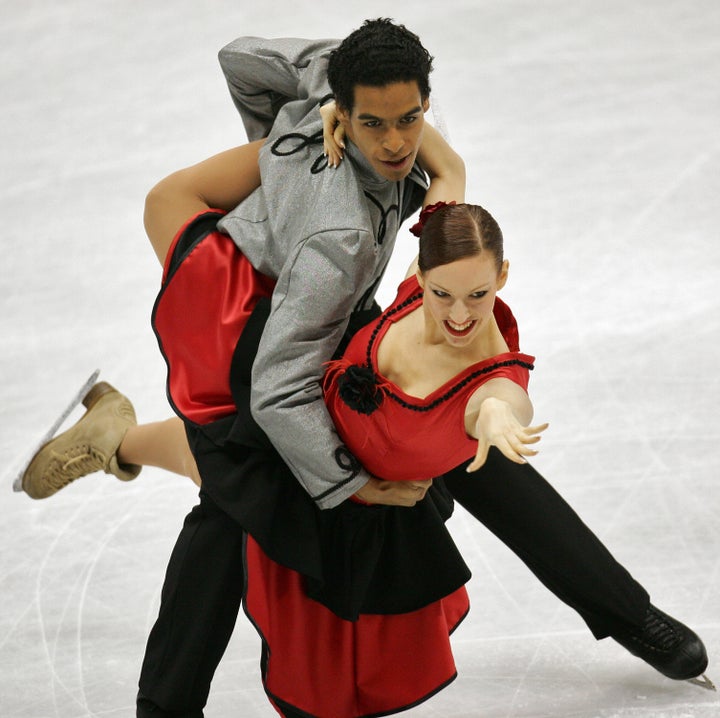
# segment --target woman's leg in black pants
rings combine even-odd
[[[596,638],[606,637],[618,629],[642,625],[649,603],[648,594],[616,560],[573,510],[543,477],[530,464],[515,464],[493,448],[485,465],[477,472],[468,475],[462,466],[445,476],[446,484],[455,500],[506,544],[555,595],[581,615]]]
[[[237,617],[244,588],[243,530],[213,503],[205,493],[201,491],[201,501],[187,517],[170,559],[163,588],[159,616],[149,636],[140,678],[137,715],[143,718],[201,718],[208,696],[213,675],[230,639]]]

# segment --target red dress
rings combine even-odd
[[[317,718],[353,718],[394,713],[423,701],[452,681],[456,674],[449,636],[470,609],[464,583],[469,575],[443,523],[450,514],[443,507],[439,480],[425,499],[413,509],[348,505],[320,512],[291,476],[276,472],[273,462],[255,467],[252,449],[246,464],[231,438],[251,422],[248,409],[241,405],[231,374],[237,355],[251,366],[253,353],[240,343],[251,333],[246,326],[260,299],[272,295],[273,280],[258,274],[230,240],[214,229],[221,212],[209,212],[189,222],[173,244],[153,314],[153,326],[168,367],[168,397],[199,443],[192,446],[203,475],[203,488],[247,531],[245,610],[263,639],[263,683],[272,702],[286,704]],[[341,397],[340,386],[352,389],[353,365],[376,381],[376,349],[389,325],[417,307],[422,295],[414,277],[404,282],[392,307],[355,336],[342,359],[328,368],[325,400],[345,442],[369,470],[387,479],[402,480],[437,477],[474,456],[476,443],[464,434],[464,405],[472,392],[491,377],[505,376],[526,387],[532,358],[518,352],[517,329],[510,310],[496,299],[495,316],[511,352],[473,366],[423,400],[408,396],[385,380],[375,382],[383,401],[372,414],[352,410]],[[345,544],[329,564],[317,557],[328,544]],[[321,586],[334,582],[332,601]],[[224,453],[226,426],[232,452]],[[205,433],[210,437],[207,452],[200,449]],[[400,608],[407,595],[413,609]],[[345,609],[353,618],[339,618]],[[425,586],[413,595],[414,584]]]

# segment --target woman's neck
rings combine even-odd
[[[506,351],[507,347],[498,328],[493,315],[489,316],[477,329],[475,334],[469,343],[464,345],[455,345],[451,344],[446,334],[424,303],[417,313],[419,321],[417,329],[421,345],[428,350],[444,354],[455,364],[459,363],[468,366]]]
[[[446,341],[440,341],[428,328],[424,309],[421,305],[389,326],[378,347],[377,362],[379,373],[409,395],[424,398],[473,365],[488,358],[509,351],[493,317],[480,341],[473,341],[469,347],[451,347]]]

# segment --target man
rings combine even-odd
[[[140,681],[138,715],[199,716],[206,701],[212,675],[230,637],[243,589],[242,542],[244,528],[263,533],[262,497],[244,492],[244,484],[227,471],[215,471],[219,445],[227,447],[225,418],[236,409],[227,357],[227,326],[234,323],[229,345],[236,343],[248,317],[232,317],[218,325],[217,341],[207,339],[207,297],[221,285],[230,295],[227,314],[238,309],[238,281],[217,277],[238,245],[243,257],[270,282],[257,291],[273,300],[252,371],[252,413],[318,508],[333,508],[355,493],[368,502],[412,504],[424,495],[427,485],[386,486],[369,476],[340,443],[322,401],[320,382],[324,367],[339,345],[352,314],[370,310],[376,288],[388,263],[399,225],[419,207],[428,186],[416,163],[425,131],[423,117],[429,106],[430,56],[413,33],[384,19],[367,23],[335,49],[335,43],[241,39],[221,51],[220,58],[252,144],[209,160],[193,173],[191,194],[197,194],[194,179],[211,177],[195,209],[206,213],[188,224],[173,246],[170,239],[189,218],[187,196],[177,190],[185,175],[160,184],[149,197],[145,215],[148,234],[165,267],[165,281],[152,318],[169,367],[169,397],[186,421],[203,480],[200,505],[188,516],[169,565],[159,617],[150,636]],[[349,142],[347,156],[338,169],[328,168],[322,154],[319,103],[330,95],[329,76]],[[238,202],[238,190],[256,185],[258,164],[263,184],[218,222],[219,214],[207,215],[208,206],[229,208]],[[199,265],[208,267],[206,283],[185,276]],[[273,479],[269,471],[262,491],[268,491]],[[188,294],[198,284],[202,287],[188,303]],[[277,543],[277,533],[268,531],[268,541]]]

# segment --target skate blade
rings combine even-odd
[[[708,690],[716,691],[717,690],[715,686],[711,680],[704,674],[702,676],[686,680],[691,684],[699,686]]]
[[[76,393],[60,415],[41,439],[36,444],[26,459],[18,470],[13,481],[13,491],[18,492],[22,492],[22,478],[28,467],[35,455],[40,449],[43,446],[54,437],[60,427],[74,409],[82,400],[96,382],[100,372],[99,368],[93,372],[87,380]]]

